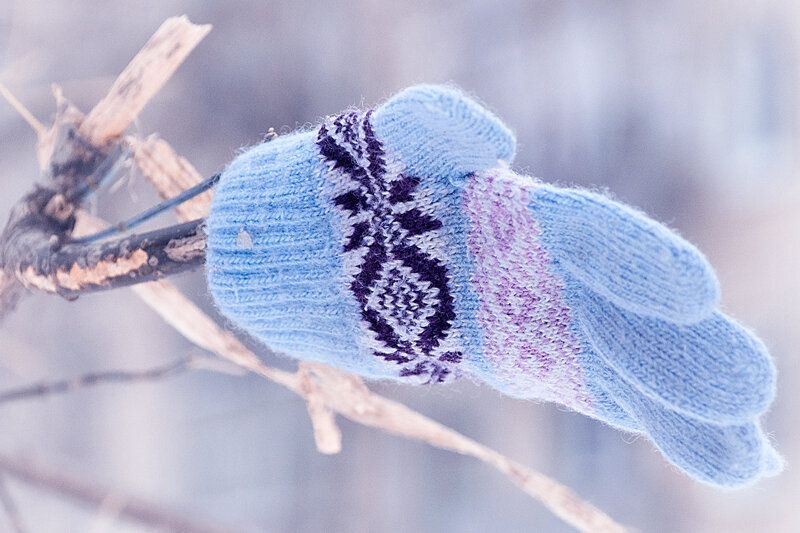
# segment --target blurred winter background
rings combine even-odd
[[[55,111],[49,84],[55,81],[82,110],[90,110],[125,64],[166,17],[186,13],[194,22],[214,24],[214,29],[146,109],[134,129],[143,136],[157,131],[206,176],[220,170],[240,147],[258,142],[269,127],[285,132],[356,103],[373,104],[414,82],[455,82],[481,99],[514,128],[520,140],[516,168],[548,180],[606,188],[675,228],[705,251],[721,276],[724,310],[752,326],[770,347],[779,368],[779,396],[765,423],[790,464],[784,475],[732,494],[707,488],[677,473],[651,446],[560,408],[511,400],[466,383],[433,391],[383,385],[375,388],[564,483],[623,523],[644,531],[800,531],[800,413],[796,392],[800,384],[800,5],[794,0],[637,2],[633,1],[314,2],[165,0],[127,1],[4,0],[0,1],[0,79],[43,121]],[[492,469],[473,460],[341,421],[345,449],[336,457],[317,454],[304,404],[294,395],[262,379],[196,372],[152,384],[111,386],[0,406],[0,450],[29,456],[82,476],[184,511],[252,531],[553,531],[572,531]],[[145,368],[174,360],[194,349],[125,289],[68,302],[44,295],[30,296],[0,328],[0,390],[32,382],[104,369]],[[0,219],[36,179],[35,135],[11,108],[0,100]],[[96,521],[96,514],[10,480],[7,485],[30,532],[87,531]],[[116,221],[157,201],[139,177],[133,175],[98,210]],[[193,298],[210,308],[201,273],[178,280]],[[143,531],[118,521],[109,531]]]

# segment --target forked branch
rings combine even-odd
[[[73,248],[57,259],[47,256],[59,251],[70,239],[75,221],[74,214],[83,200],[111,170],[107,166],[115,163],[114,149],[119,150],[120,137],[151,98],[155,95],[188,55],[211,29],[210,25],[194,25],[184,16],[167,19],[118,77],[105,98],[85,117],[56,90],[58,108],[55,123],[47,130],[4,87],[2,93],[37,132],[39,161],[45,180],[15,206],[0,240],[0,319],[13,308],[21,294],[22,285],[59,293],[72,297],[85,288],[91,290],[116,286],[121,280],[101,279],[101,272],[106,266],[112,278],[131,272],[129,258],[105,255],[109,260],[93,273],[89,283],[64,288],[57,275],[66,266],[73,266],[62,262],[74,258],[79,268],[94,268],[96,250],[80,250]],[[137,268],[130,280],[144,280],[174,266],[168,263],[140,276]],[[87,259],[86,267],[79,260],[82,256]]]

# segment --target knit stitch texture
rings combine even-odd
[[[648,436],[670,461],[694,478],[720,487],[738,487],[781,470],[782,461],[760,429],[759,420],[775,395],[775,369],[763,344],[752,333],[718,310],[719,285],[704,255],[677,234],[630,207],[589,191],[556,187],[510,171],[515,149],[514,135],[497,117],[454,88],[422,85],[406,89],[373,111],[351,110],[326,120],[315,130],[295,133],[252,148],[235,159],[222,175],[208,221],[207,278],[216,304],[233,322],[269,346],[298,358],[324,362],[368,377],[417,384],[445,383],[461,377],[483,382],[513,397],[557,402],[623,430]]]

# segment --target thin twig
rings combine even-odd
[[[125,141],[131,150],[134,163],[143,175],[153,186],[161,197],[166,200],[172,198],[202,182],[203,178],[197,171],[190,162],[176,154],[170,145],[156,134],[152,134],[143,140],[132,136],[126,137]],[[207,217],[212,191],[208,191],[176,207],[175,211],[181,220],[191,220]],[[169,176],[171,179],[161,179],[160,176]]]
[[[102,240],[136,228],[167,211],[174,209],[197,196],[203,194],[211,189],[216,185],[220,178],[220,174],[216,174],[197,185],[177,194],[177,195],[149,208],[130,218],[124,221],[117,223],[113,226],[99,232],[77,238],[73,236],[72,243],[84,243]],[[199,217],[194,220],[200,220],[204,217]]]
[[[45,126],[6,88],[4,84],[0,83],[0,93],[30,126],[39,136],[43,135],[46,130]]]
[[[94,509],[101,508],[112,493],[116,501],[124,502],[119,509],[119,516],[129,521],[140,523],[153,529],[184,533],[218,533],[235,531],[195,517],[191,518],[142,499],[110,490],[33,462],[27,458],[11,456],[0,452],[0,473],[36,487],[73,500]]]
[[[81,389],[109,383],[139,383],[157,380],[176,375],[191,368],[192,358],[188,357],[159,367],[138,371],[123,371],[119,370],[91,373],[74,378],[49,382],[44,382],[0,393],[0,404],[25,399],[38,398],[56,394],[62,394]]]
[[[23,525],[17,506],[7,489],[4,476],[0,476],[0,503],[4,509],[5,515],[13,533],[24,533],[27,531]]]

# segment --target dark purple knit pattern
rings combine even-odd
[[[317,145],[329,171],[328,176],[333,188],[332,200],[343,222],[344,241],[342,247],[346,272],[351,278],[349,287],[359,306],[367,344],[375,355],[398,365],[398,375],[416,382],[442,382],[451,379],[462,356],[452,323],[455,318],[453,298],[448,283],[448,272],[443,259],[444,242],[439,233],[442,222],[429,213],[438,212],[430,196],[419,194],[420,178],[405,173],[401,164],[390,159],[374,134],[369,119],[371,111],[365,113],[352,111],[327,120],[319,130]]]

